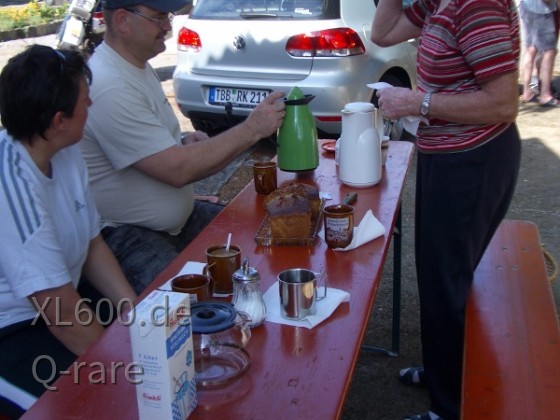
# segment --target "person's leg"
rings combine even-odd
[[[556,46],[558,43],[560,31],[560,10],[558,7],[553,13],[553,17],[555,28],[555,30]],[[554,81],[551,81],[551,92],[553,96],[557,99],[560,99],[559,95],[560,93],[557,87],[552,83]]]
[[[222,205],[201,201],[195,201],[195,205],[192,213],[180,234],[175,236],[162,232],[157,232],[131,225],[124,225],[117,228],[104,228],[102,234],[106,242],[115,255],[126,277],[137,293],[141,293],[169,264],[190,241],[223,209]]]
[[[97,321],[98,321],[104,326],[111,324],[118,316],[117,310],[108,298],[100,293],[86,278],[82,277],[78,285],[77,290],[82,299],[88,299],[87,302],[94,313]]]
[[[551,83],[552,85],[552,77],[555,59],[557,53],[556,49],[551,49],[544,51],[541,65],[540,78],[540,93],[539,104],[554,104],[555,98],[553,97]]]
[[[521,27],[524,50],[520,68],[523,85],[522,96],[521,100],[524,102],[529,102],[536,99],[535,93],[531,90],[531,83],[538,51],[535,44],[535,40],[537,28],[535,26],[535,14],[525,9],[523,2],[521,3],[519,9],[519,14],[521,22]]]
[[[555,15],[552,13],[544,15],[538,15],[535,19],[537,25],[537,35],[535,39],[535,45],[538,51],[542,51],[542,59],[539,72],[540,86],[540,92],[539,103],[542,105],[546,104],[555,106],[559,104],[552,95],[551,86],[552,76],[556,54],[557,39],[557,29],[555,21]]]
[[[540,93],[540,89],[541,83],[539,77],[543,55],[541,51],[538,51],[536,55],[533,71],[530,84],[531,91],[536,95],[538,96]]]
[[[524,53],[521,70],[522,74],[523,87],[522,100],[524,102],[530,102],[534,98],[535,94],[531,88],[532,77],[535,64],[535,60],[537,55],[537,49],[533,46],[527,46]]]
[[[103,228],[102,234],[107,244],[115,255],[127,279],[138,295],[156,278],[160,272],[164,270],[177,255],[175,239],[170,235],[131,225],[124,225],[117,228]]]
[[[177,238],[177,252],[179,252],[187,246],[219,213],[225,206],[205,201],[196,200],[194,204],[194,208],[187,222]]]
[[[427,155],[419,153],[417,175],[415,243],[417,271],[421,313],[421,334],[425,376],[431,399],[431,410],[446,420],[459,418],[461,387],[464,323],[466,300],[475,269],[480,260],[487,245],[500,222],[505,215],[515,188],[520,157],[520,143],[516,128],[512,126],[507,133],[476,149],[461,153]]]
[[[29,401],[31,396],[39,397],[48,389],[59,376],[59,372],[67,370],[77,357],[51,334],[44,322],[40,320],[34,325],[30,325],[30,321],[7,327],[0,330],[0,354],[2,354],[2,363],[0,363],[0,378],[1,382],[0,393],[5,399],[0,406],[0,410],[7,410],[1,414],[16,415],[19,407],[20,414],[28,408],[23,402],[25,394],[30,395],[25,399]],[[9,395],[22,397],[17,401],[10,399]],[[10,401],[17,404],[11,404],[6,401]]]

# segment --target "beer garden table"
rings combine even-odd
[[[354,369],[361,349],[383,350],[363,345],[363,339],[392,238],[394,234],[393,325],[393,341],[389,356],[398,354],[400,287],[400,208],[404,185],[413,153],[413,146],[411,142],[391,141],[381,182],[373,187],[358,189],[345,186],[338,179],[334,155],[321,149],[320,164],[316,170],[304,173],[277,172],[279,186],[292,181],[311,183],[332,196],[330,203],[338,203],[352,190],[359,194],[354,206],[357,224],[369,208],[386,229],[385,235],[350,251],[336,252],[328,248],[322,239],[317,238],[313,246],[258,246],[254,238],[264,217],[263,196],[256,195],[252,182],[236,196],[216,218],[159,276],[141,297],[164,283],[181,269],[187,261],[205,261],[205,248],[211,244],[224,243],[228,232],[232,233],[233,243],[241,247],[243,256],[260,272],[263,293],[274,283],[279,272],[288,268],[306,268],[327,273],[329,286],[350,292],[350,302],[341,304],[328,319],[311,329],[267,322],[253,329],[250,344],[250,369],[220,389],[199,390],[199,404],[190,417],[205,419],[339,418],[341,414]],[[29,409],[24,418],[37,419],[86,418],[91,419],[133,419],[138,417],[135,387],[125,376],[124,367],[132,361],[129,331],[124,324],[116,322],[75,363],[68,374],[63,374],[55,383],[56,391],[48,391]],[[98,372],[102,364],[107,374],[101,379]]]

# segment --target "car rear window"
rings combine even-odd
[[[272,19],[276,18],[285,19],[295,19],[324,18],[331,13],[327,10],[332,8],[332,0],[226,0],[198,0],[194,8],[191,13],[190,17],[194,19]]]

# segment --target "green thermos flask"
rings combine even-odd
[[[307,104],[315,97],[312,95],[304,95],[298,87],[293,87],[289,93],[285,100],[285,117],[282,126],[278,129],[277,136],[277,164],[279,169],[292,172],[314,170],[319,164],[319,155],[317,137],[317,131],[314,118]]]

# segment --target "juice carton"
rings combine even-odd
[[[155,290],[142,300],[129,315],[133,361],[142,366],[142,374],[135,376],[139,415],[140,419],[151,419],[161,418],[183,420],[193,411],[197,404],[192,332],[190,313],[190,301],[189,294]]]

